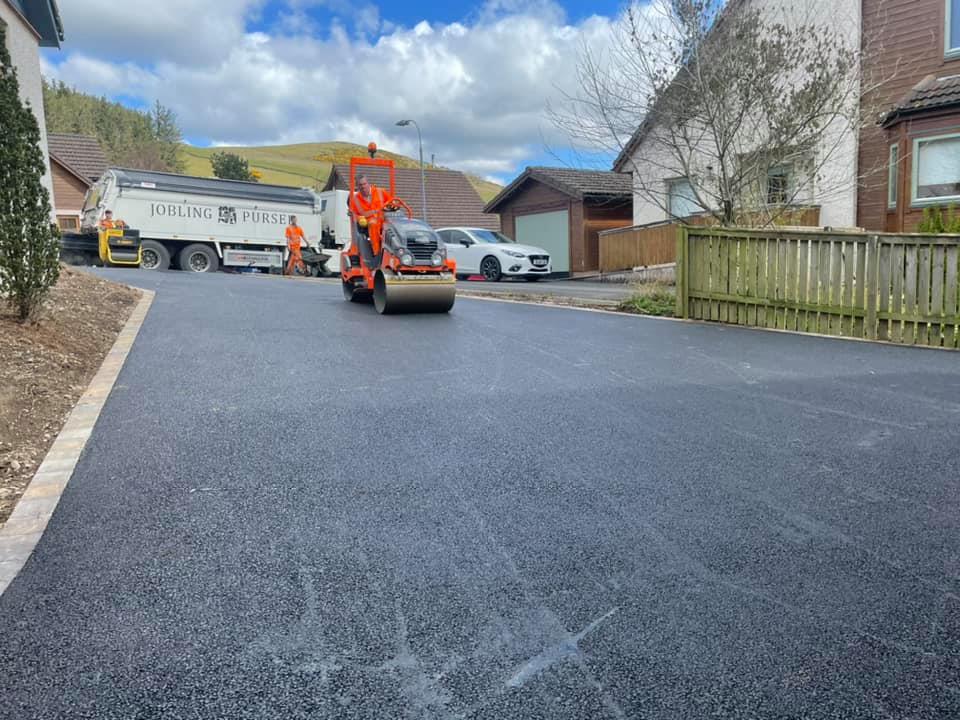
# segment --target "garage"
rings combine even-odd
[[[515,222],[515,241],[521,244],[531,245],[543,248],[550,254],[553,271],[559,273],[570,273],[569,213],[565,210],[517,216]]]
[[[519,243],[541,247],[549,252],[554,273],[559,276],[589,275],[599,271],[599,231],[632,225],[632,185],[630,175],[605,171],[578,170],[567,168],[529,167],[484,207],[484,212],[499,214],[502,232]]]

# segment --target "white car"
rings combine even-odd
[[[530,281],[551,275],[552,268],[549,254],[542,248],[518,244],[500,232],[470,227],[445,227],[436,231],[446,246],[448,255],[456,261],[456,271],[458,278],[479,274],[489,281],[497,281],[504,277],[523,277]]]

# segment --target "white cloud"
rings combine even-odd
[[[471,20],[448,25],[423,21],[408,29],[384,22],[374,6],[352,6],[350,18],[356,37],[336,22],[322,38],[301,14],[320,4],[329,8],[342,0],[297,0],[288,3],[275,28],[254,32],[250,21],[261,5],[253,0],[209,0],[202,8],[189,0],[170,0],[148,18],[126,8],[110,26],[126,26],[130,55],[102,51],[103,37],[85,37],[97,28],[74,21],[90,12],[107,14],[106,6],[124,8],[106,0],[76,0],[65,20],[68,40],[55,74],[69,84],[94,92],[159,100],[176,111],[186,135],[226,144],[254,144],[341,140],[362,143],[374,140],[382,147],[417,156],[416,129],[395,127],[396,120],[413,117],[422,128],[425,159],[436,153],[438,163],[508,180],[527,158],[542,151],[544,141],[563,142],[545,116],[546,102],[558,96],[557,86],[571,89],[578,51],[584,42],[596,47],[609,41],[611,19],[594,17],[573,26],[565,21],[562,9],[548,0],[492,0]],[[312,34],[290,32],[301,15]]]
[[[266,0],[169,0],[71,0],[60,3],[65,32],[64,50],[85,52],[104,59],[151,64],[161,58],[188,65],[200,65],[214,63],[223,58],[233,45],[241,40],[246,31],[246,23],[260,8]]]

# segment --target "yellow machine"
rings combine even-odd
[[[100,229],[99,234],[99,257],[104,264],[111,265],[139,266],[141,262],[142,251],[139,231],[125,227],[121,228]]]

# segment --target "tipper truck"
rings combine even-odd
[[[113,218],[139,233],[142,269],[163,270],[172,267],[194,272],[212,272],[220,267],[259,268],[268,272],[279,272],[283,266],[286,243],[284,232],[292,214],[304,231],[308,246],[329,257],[330,273],[339,266],[339,249],[348,239],[334,237],[346,209],[344,191],[335,191],[319,194],[308,188],[296,188],[250,182],[205,178],[149,171],[111,168],[87,191],[79,234],[65,234],[62,247],[69,253],[95,247],[101,220],[107,210],[112,211]]]

